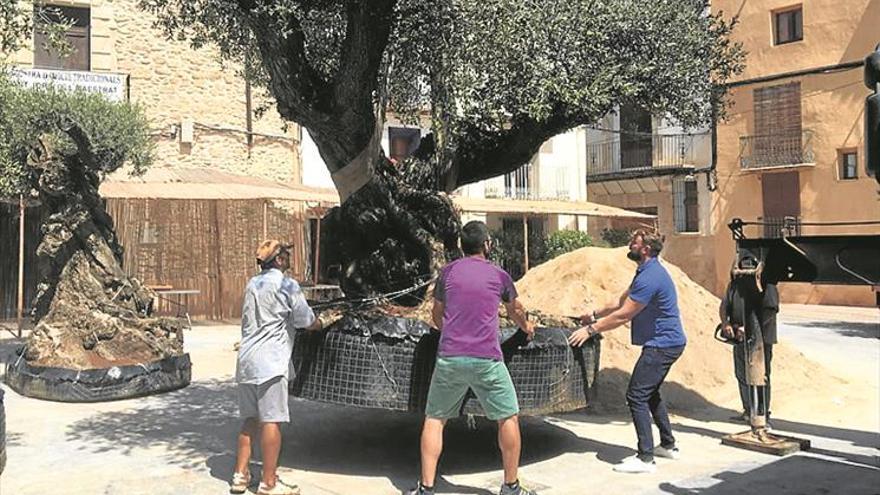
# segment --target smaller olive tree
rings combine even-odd
[[[127,165],[135,172],[142,171],[152,160],[152,145],[146,118],[138,108],[125,103],[110,102],[99,95],[64,91],[50,87],[24,88],[0,73],[0,195],[7,198],[22,195],[39,203],[46,213],[37,253],[41,276],[33,306],[32,316],[37,324],[27,343],[25,359],[39,364],[79,368],[95,367],[94,363],[146,362],[182,352],[178,339],[180,324],[177,320],[151,317],[154,293],[121,270],[122,248],[98,192],[99,185],[106,175]]]

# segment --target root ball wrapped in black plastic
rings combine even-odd
[[[327,330],[314,333],[296,332],[290,388],[292,396],[323,402],[371,408],[416,412],[423,412],[438,347],[440,334],[422,321],[402,317],[347,314]],[[499,334],[503,354],[516,389],[522,415],[535,415],[569,411],[585,407],[589,402],[599,363],[600,339],[590,339],[582,348],[572,348],[566,341],[571,329],[555,328],[538,328],[534,340],[528,341],[524,333],[516,329],[503,329]],[[461,413],[483,415],[477,399],[470,392]]]

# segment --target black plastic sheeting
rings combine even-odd
[[[6,440],[5,417],[5,409],[3,397],[4,397],[4,391],[0,388],[0,474],[2,474],[6,464],[7,455],[6,454]]]
[[[319,332],[298,331],[294,338],[293,371],[290,382],[291,394],[304,399],[362,407],[415,412],[423,412],[438,347],[440,334],[422,322],[410,319],[386,316],[366,317],[348,315],[327,330]],[[566,341],[572,330],[556,328],[539,328],[533,341],[527,341],[525,333],[516,329],[503,329],[499,336],[505,360],[516,388],[522,415],[537,415],[576,410],[585,407],[589,402],[599,363],[600,338],[593,338],[581,348],[572,348]],[[462,409],[462,414],[484,415],[477,400],[470,394]]]
[[[83,370],[75,370],[66,368],[31,366],[21,357],[7,365],[5,379],[7,384],[21,395],[40,399],[63,402],[96,402],[127,399],[180,389],[188,385],[191,379],[191,361],[188,353],[142,364]]]

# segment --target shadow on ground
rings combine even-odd
[[[694,495],[698,494],[729,495],[748,493],[768,493],[784,495],[793,494],[801,495],[845,493],[849,495],[874,495],[879,492],[877,487],[880,482],[880,470],[847,464],[806,456],[799,455],[787,457],[743,473],[727,471],[716,474],[710,482],[711,486],[695,487],[680,486],[672,483],[661,483],[659,487],[661,492],[677,495]]]
[[[880,322],[871,323],[867,322],[824,321],[818,322],[803,322],[789,323],[788,326],[829,329],[842,336],[849,337],[880,339]]]
[[[117,412],[102,412],[70,425],[67,432],[68,440],[80,442],[85,450],[126,455],[138,449],[159,447],[164,450],[167,462],[189,468],[202,468],[206,465],[217,479],[228,480],[234,461],[235,438],[239,427],[235,384],[228,381],[196,382],[182,390],[137,401],[131,409]],[[285,427],[281,466],[295,469],[347,475],[388,477],[399,489],[409,488],[418,475],[421,415],[354,408],[297,400],[291,400],[291,423]],[[479,418],[472,430],[463,419],[449,422],[445,438],[445,449],[439,472],[446,475],[465,474],[500,470],[501,463],[496,444],[495,424]],[[570,431],[537,418],[522,418],[523,447],[522,464],[526,465],[550,459],[566,453],[596,452],[601,459],[614,464],[633,452],[628,448],[581,438]],[[438,483],[440,490],[482,494],[486,489],[450,485],[443,481]]]
[[[68,440],[78,442],[86,451],[127,455],[139,449],[158,448],[163,450],[166,462],[191,469],[208,469],[215,478],[228,480],[234,463],[235,438],[239,427],[236,388],[232,381],[201,381],[179,391],[132,401],[132,407],[122,411],[100,412],[70,425],[67,431]],[[292,423],[285,428],[281,466],[297,470],[367,477],[385,477],[401,490],[411,487],[418,474],[419,456],[418,448],[421,419],[420,415],[340,406],[297,400],[291,400]],[[480,473],[500,470],[500,455],[496,446],[496,427],[490,422],[478,419],[476,429],[469,429],[465,420],[454,420],[448,424],[440,470],[441,475]],[[633,453],[630,448],[582,438],[566,429],[539,418],[522,418],[523,445],[522,464],[528,465],[569,453],[595,452],[598,459],[613,464]],[[664,384],[663,392],[672,405],[673,413],[700,421],[725,422],[737,412],[713,405],[695,392],[675,383]],[[864,447],[880,447],[880,436],[876,433],[814,425],[774,418],[775,428],[787,432],[842,440]],[[556,415],[561,420],[597,424],[630,419],[625,409],[608,416],[580,412]],[[452,485],[442,478],[437,483],[439,490],[482,495],[490,493],[487,488]],[[718,438],[728,432],[686,425],[674,425],[675,430]],[[872,465],[877,457],[860,456],[852,461]],[[675,409],[676,400],[703,407]],[[629,377],[621,370],[607,370],[624,375],[608,377],[615,381]],[[687,491],[675,492],[676,486],[668,485],[668,493],[699,493]],[[846,454],[822,451],[843,458]]]
[[[739,418],[740,411],[719,406],[709,401],[699,393],[675,382],[667,382],[662,385],[661,394],[666,402],[671,414],[707,423],[717,422],[741,425],[743,431],[748,429],[748,425],[734,418]],[[612,386],[629,382],[630,373],[619,369],[602,369],[597,379],[598,386],[596,394],[606,394],[602,404],[606,405],[597,411],[599,415],[580,412],[555,415],[568,420],[599,424],[615,421],[632,421],[624,399],[625,387]],[[811,424],[774,417],[771,424],[775,430],[798,435],[806,435],[848,442],[857,447],[880,449],[880,432],[848,429],[830,426]],[[676,424],[673,430],[719,438],[730,432]],[[825,454],[846,458],[863,464],[876,465],[876,458],[823,450]],[[608,395],[618,396],[617,401],[608,401]],[[615,407],[614,403],[619,403],[619,407]]]

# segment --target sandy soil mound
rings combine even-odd
[[[671,409],[681,411],[705,410],[713,405],[735,409],[740,408],[732,361],[732,347],[714,340],[714,330],[718,322],[719,299],[692,280],[679,267],[663,261],[676,284],[683,322],[689,341],[684,354],[672,369],[662,391]],[[526,309],[559,315],[577,315],[616,301],[632,280],[637,266],[626,258],[626,247],[613,249],[588,247],[560,256],[529,271],[516,285]],[[641,348],[630,345],[629,325],[604,334],[597,398],[592,406],[599,409],[619,409],[625,407],[624,391]],[[773,405],[781,405],[786,399],[786,392],[793,393],[807,388],[832,387],[840,381],[784,343],[774,346],[773,385]]]

